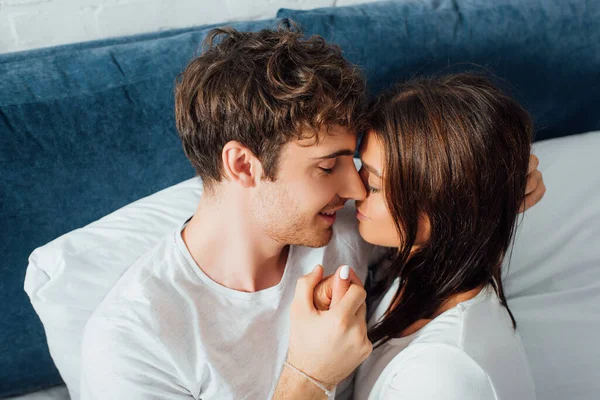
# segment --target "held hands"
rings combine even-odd
[[[323,268],[319,265],[310,273],[299,279],[291,309],[291,325],[289,351],[287,361],[294,366],[329,388],[333,388],[349,375],[368,357],[372,350],[372,345],[367,336],[366,315],[366,293],[360,280],[352,270],[346,266],[340,267],[336,273],[323,280]]]
[[[351,284],[356,284],[363,288],[363,283],[356,274],[353,269],[346,265],[344,265],[339,267],[335,274],[329,276],[321,280],[314,290],[313,298],[314,304],[317,310],[322,311],[328,310],[341,299],[348,290]]]

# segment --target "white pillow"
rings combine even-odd
[[[536,386],[537,400],[600,400],[600,166],[600,131],[534,143],[534,152],[540,159],[540,167],[548,190],[540,203],[526,212],[518,229],[513,253],[504,282],[509,305],[515,316],[531,366]]]
[[[80,359],[80,348],[83,330],[90,316],[114,284],[137,259],[179,226],[196,211],[202,188],[199,178],[193,178],[130,204],[80,229],[74,230],[35,250],[30,257],[25,279],[25,289],[44,326],[51,355],[66,385],[73,400],[79,399]]]
[[[536,382],[538,400],[596,400],[600,394],[600,382],[597,378],[600,355],[598,340],[600,329],[600,192],[600,131],[535,143],[535,148],[548,190],[542,202],[526,212],[517,234],[516,242],[505,284],[509,304],[517,319]],[[135,260],[193,214],[201,193],[201,185],[197,179],[191,179],[131,204],[81,229],[73,231],[34,251],[26,274],[25,289],[44,325],[51,354],[70,392],[72,399],[79,399],[80,344],[83,328],[94,310],[115,282]]]

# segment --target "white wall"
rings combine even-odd
[[[11,52],[104,38],[200,25],[240,20],[273,18],[279,8],[309,9],[318,7],[337,6],[376,1],[376,0],[138,0],[0,0],[0,53]]]

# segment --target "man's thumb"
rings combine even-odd
[[[334,279],[332,291],[332,296],[331,307],[332,307],[339,302],[348,290],[350,286],[351,282],[349,278],[350,274],[350,269],[348,265],[342,265],[336,272]]]

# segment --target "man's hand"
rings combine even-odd
[[[333,290],[329,310],[321,311],[316,308],[314,302],[315,289],[322,279],[323,271],[322,266],[317,266],[312,272],[299,279],[291,309],[291,324],[288,362],[329,388],[333,388],[349,375],[368,357],[372,350],[372,345],[367,336],[366,315],[366,292],[361,284],[351,284],[339,297],[337,289]],[[346,281],[350,282],[351,273],[349,269]],[[356,277],[355,281],[361,281]]]
[[[520,208],[520,212],[523,212],[538,203],[543,197],[546,191],[546,189],[541,172],[537,169],[539,165],[539,159],[533,153],[530,157],[526,188],[526,196]]]

